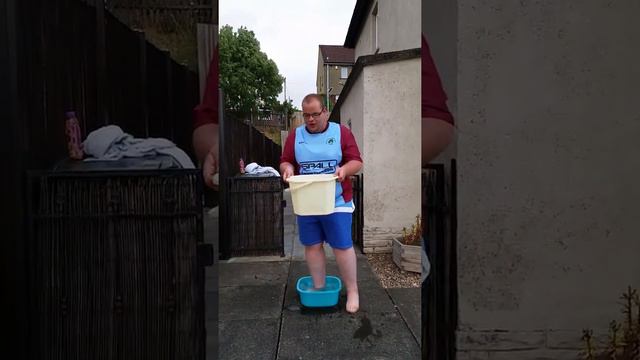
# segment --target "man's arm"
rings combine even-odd
[[[422,36],[422,127],[422,166],[426,165],[441,153],[450,144],[453,139],[454,131],[454,119],[447,106],[447,98],[434,62],[431,56],[429,47],[424,36]]]
[[[280,173],[284,181],[286,181],[288,177],[295,175],[295,168],[294,164],[296,163],[295,156],[295,151],[294,147],[295,141],[295,129],[291,129],[289,134],[286,140],[284,145],[283,152],[280,159]]]
[[[207,81],[202,101],[193,111],[194,121],[194,130],[192,136],[193,147],[199,162],[202,166],[205,184],[211,188],[216,189],[217,185],[214,180],[214,175],[218,173],[219,145],[218,92],[218,49],[215,48],[208,72]]]
[[[425,166],[446,149],[453,139],[454,133],[454,129],[453,125],[438,118],[432,118],[428,117],[422,119],[422,139],[421,143],[422,147],[422,165]]]
[[[354,135],[347,127],[341,125],[341,140],[343,164],[337,169],[336,174],[340,182],[349,177],[358,173],[362,169],[363,163]]]
[[[202,162],[210,151],[213,149],[218,149],[219,135],[219,125],[215,123],[211,123],[209,124],[205,124],[200,126],[194,130],[192,139],[195,152],[199,162]]]

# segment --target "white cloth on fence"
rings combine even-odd
[[[427,278],[429,276],[430,272],[431,265],[427,255],[426,248],[426,243],[424,237],[423,237],[421,241],[422,242],[421,247],[422,247],[421,256],[421,282],[424,282]]]
[[[90,156],[84,161],[115,161],[127,157],[138,158],[136,157],[154,156],[160,154],[172,156],[183,168],[188,168],[193,169],[195,166],[187,154],[168,139],[160,138],[135,138],[131,135],[126,133],[119,127],[115,125],[108,125],[92,131],[87,137],[83,143],[85,154]]]
[[[245,173],[252,175],[272,174],[272,176],[275,176],[280,177],[280,176],[279,172],[272,167],[265,167],[261,166],[254,162],[251,163],[245,166]]]

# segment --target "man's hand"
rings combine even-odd
[[[205,183],[207,186],[215,190],[218,190],[219,181],[218,177],[219,167],[218,151],[219,152],[218,146],[213,146],[210,150],[206,156],[203,163],[203,175]]]
[[[218,174],[219,170],[219,124],[206,124],[200,126],[194,130],[193,137],[193,145],[199,162],[202,164],[203,174],[205,185],[215,190],[218,190],[218,181],[213,182],[213,176]]]
[[[357,174],[361,170],[362,166],[362,162],[357,160],[351,160],[337,168],[334,175],[338,177],[337,181],[342,182],[350,176]]]
[[[292,165],[290,164],[283,164],[282,168],[281,166],[282,179],[286,182],[288,178],[294,175],[294,170]]]

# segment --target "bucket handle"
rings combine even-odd
[[[301,188],[304,187],[305,187],[313,183],[314,182],[305,182],[307,183],[302,183],[302,184],[298,186],[294,186],[296,190]],[[338,179],[338,176],[334,176],[333,175],[332,180],[334,180]],[[290,182],[289,184],[291,184]]]

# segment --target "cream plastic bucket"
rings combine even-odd
[[[289,177],[287,181],[290,187],[292,197],[294,213],[298,215],[326,215],[332,213],[335,208],[335,198],[336,182],[337,176],[330,174],[318,174],[316,175],[298,175]]]

